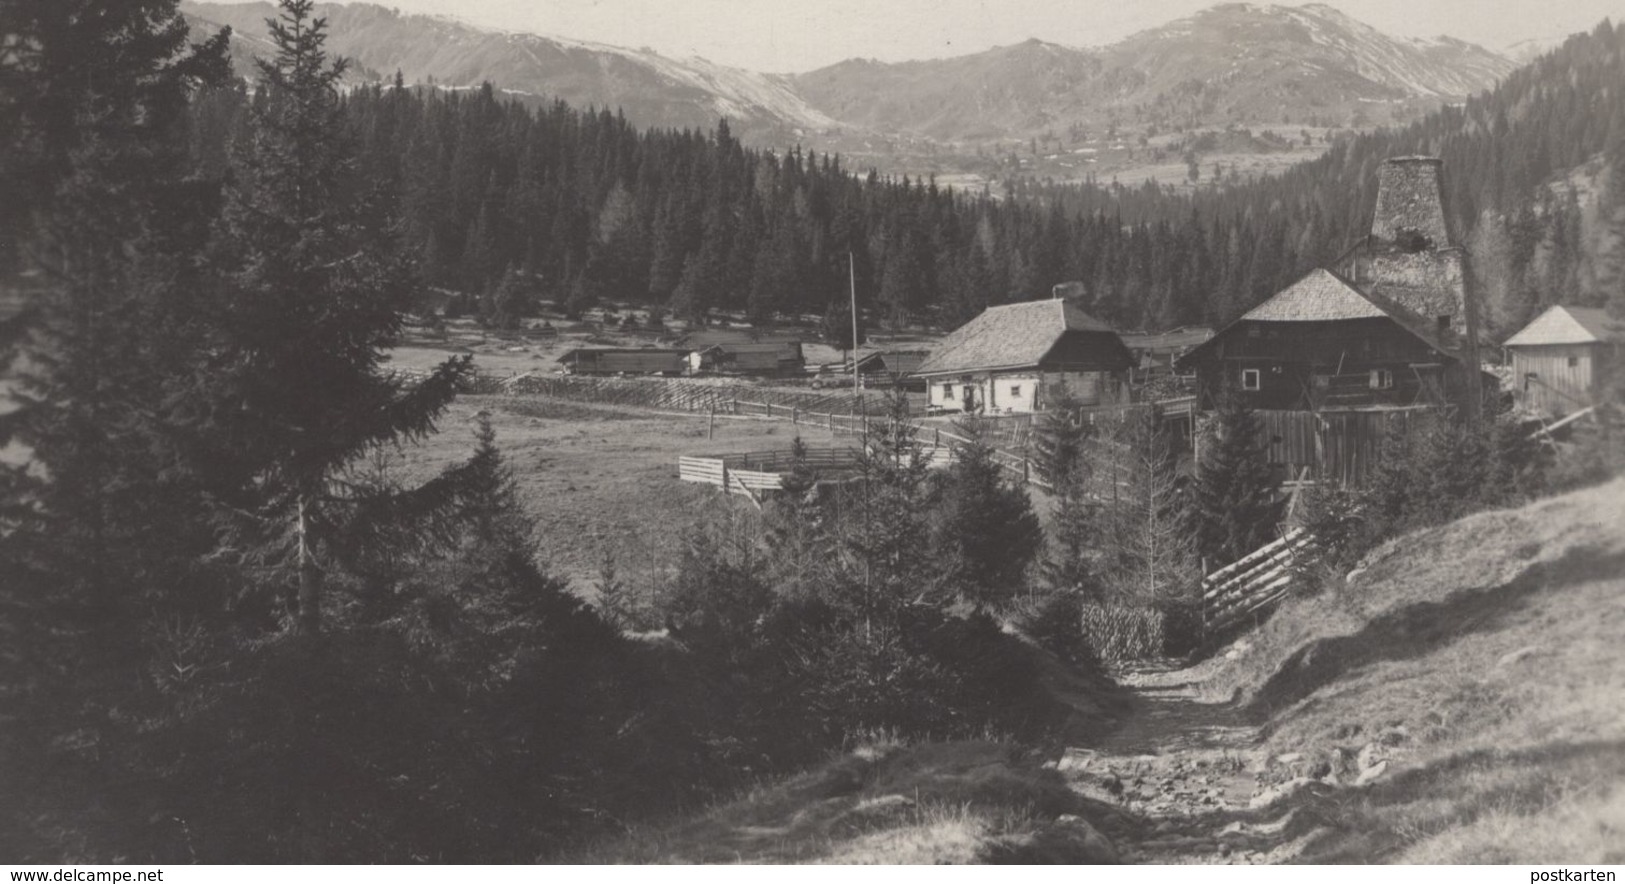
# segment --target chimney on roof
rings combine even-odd
[[[1083,281],[1069,281],[1056,284],[1052,286],[1052,300],[1073,300],[1081,298],[1087,292]]]
[[[1449,248],[1452,244],[1447,226],[1443,202],[1442,173],[1443,161],[1437,157],[1409,156],[1388,159],[1378,168],[1378,192],[1371,233],[1377,240],[1398,245],[1404,251]]]

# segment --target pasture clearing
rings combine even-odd
[[[589,597],[607,553],[612,554],[621,579],[637,580],[666,570],[677,560],[685,530],[696,523],[705,508],[724,505],[720,489],[678,481],[678,457],[702,452],[721,454],[788,448],[798,431],[807,444],[822,447],[851,444],[852,436],[836,438],[822,428],[761,420],[717,418],[713,438],[706,439],[707,417],[659,414],[634,409],[565,402],[550,399],[460,395],[440,424],[441,432],[419,445],[403,449],[400,474],[409,481],[424,479],[472,455],[477,413],[488,411],[506,461],[515,474],[526,509],[537,522],[536,540],[551,569]]]

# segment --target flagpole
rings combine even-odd
[[[855,261],[853,252],[849,250],[849,284],[852,326],[852,333],[853,389],[855,397],[861,397],[859,381],[858,322],[855,293]]]

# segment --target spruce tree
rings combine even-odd
[[[973,434],[970,441],[955,446],[955,459],[937,488],[932,540],[938,562],[945,572],[947,583],[960,597],[980,608],[999,604],[1015,597],[1025,584],[1025,573],[1042,545],[1043,533],[1026,491],[1010,481],[996,461],[991,447]]]
[[[339,480],[344,469],[375,445],[418,439],[429,433],[471,365],[467,358],[449,360],[414,386],[381,371],[386,351],[397,342],[412,299],[412,268],[394,257],[388,230],[366,227],[355,203],[352,156],[343,134],[338,89],[346,63],[327,59],[325,20],[312,17],[313,0],[281,0],[279,19],[270,23],[276,55],[259,61],[261,79],[226,200],[225,219],[215,258],[225,295],[211,317],[214,345],[200,373],[208,378],[202,409],[226,427],[226,441],[208,454],[221,471],[221,499],[235,514],[246,514],[273,574],[288,575],[297,586],[298,629],[310,635],[321,631],[326,577],[335,549],[330,542],[349,503],[350,488]]]
[[[1052,398],[1036,421],[1033,434],[1034,465],[1040,479],[1048,485],[1053,503],[1049,550],[1043,564],[1045,581],[1054,589],[1098,595],[1098,588],[1088,561],[1088,550],[1097,541],[1091,448],[1095,427],[1082,419],[1076,399],[1064,392]]]
[[[1268,460],[1268,453],[1258,416],[1234,393],[1222,397],[1204,445],[1192,502],[1192,526],[1197,552],[1212,570],[1230,564],[1273,539],[1279,508],[1276,502],[1276,484]]]
[[[187,101],[199,88],[224,81],[226,32],[189,49],[187,24],[172,0],[67,0],[57,3],[8,3],[0,7],[0,226],[0,289],[15,286],[26,297],[24,312],[0,331],[26,358],[16,365],[0,351],[0,364],[17,370],[18,409],[0,417],[0,440],[17,442],[33,461],[6,476],[2,505],[17,518],[1,532],[10,562],[0,562],[0,573],[52,572],[50,599],[121,638],[111,644],[133,643],[128,617],[153,609],[154,593],[186,583],[175,553],[198,540],[186,470],[177,467],[169,404],[177,368],[198,345],[190,323],[197,262],[193,244],[208,224],[207,190],[185,181]]]

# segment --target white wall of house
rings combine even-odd
[[[968,400],[985,413],[1025,413],[1037,410],[1040,377],[1035,371],[991,375],[985,374],[932,378],[928,383],[929,404],[950,411],[965,411]]]

